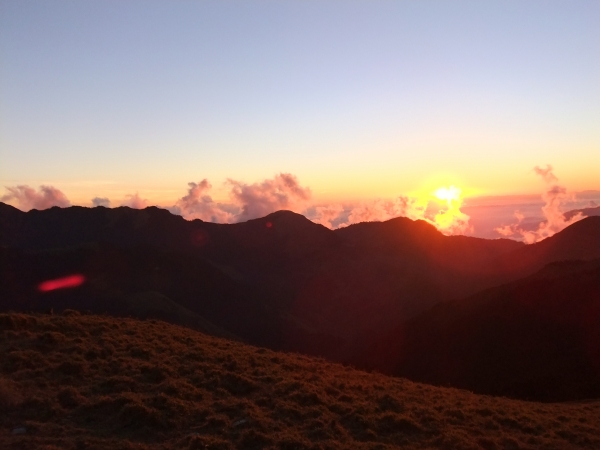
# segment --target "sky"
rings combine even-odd
[[[0,0],[0,182],[6,198],[19,186],[28,186],[39,194],[41,185],[59,192],[71,204],[120,204],[180,207],[207,196],[224,211],[245,218],[268,210],[269,198],[257,209],[245,200],[273,188],[272,198],[290,188],[286,173],[293,177],[296,198],[306,208],[409,196],[423,198],[443,186],[459,186],[464,197],[542,194],[545,188],[534,168],[551,164],[560,182],[572,192],[600,189],[600,5],[598,1],[269,1],[56,1]]]

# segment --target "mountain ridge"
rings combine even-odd
[[[2,259],[2,275],[35,269],[37,275],[2,283],[4,302],[44,312],[53,301],[58,311],[88,302],[94,311],[118,310],[119,298],[149,298],[160,303],[169,317],[156,317],[181,323],[181,316],[169,309],[167,298],[211,324],[248,342],[279,350],[300,352],[354,364],[363,362],[363,354],[391,333],[448,301],[467,298],[489,289],[532,276],[546,265],[565,259],[600,259],[600,218],[586,218],[540,243],[528,245],[505,239],[489,240],[463,236],[445,236],[429,224],[404,218],[356,224],[339,230],[330,230],[293,212],[283,211],[239,224],[215,224],[198,220],[187,221],[159,208],[56,208],[25,213],[0,204],[0,247],[6,247],[2,252],[21,251],[12,260]],[[85,287],[42,295],[35,291],[36,283],[86,268],[85,262],[95,262],[90,275],[95,291]],[[81,251],[87,258],[74,257]]]

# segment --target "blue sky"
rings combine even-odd
[[[51,184],[62,190],[75,203],[88,204],[94,195],[117,199],[137,191],[156,203],[168,204],[185,194],[188,181],[211,180],[216,198],[227,194],[220,184],[228,178],[251,183],[285,172],[295,174],[317,199],[349,199],[392,196],[452,183],[479,194],[533,193],[540,187],[531,170],[534,165],[552,163],[561,181],[575,190],[600,188],[600,1],[366,1],[362,2],[188,1],[0,1],[0,7],[0,182],[3,186]]]

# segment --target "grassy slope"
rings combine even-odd
[[[213,337],[161,322],[86,316],[68,310],[63,316],[36,316],[0,313],[0,448],[196,448],[200,449],[259,448],[303,449],[316,448],[475,448],[494,449],[549,448],[600,448],[600,403],[544,404],[475,395],[466,391],[434,387],[360,371],[308,357],[279,353]],[[25,426],[25,434],[12,434],[12,430]]]

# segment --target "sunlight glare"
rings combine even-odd
[[[461,197],[461,189],[455,187],[451,185],[450,187],[441,187],[435,191],[435,195],[438,199],[446,201],[449,203],[453,201],[458,201]]]

